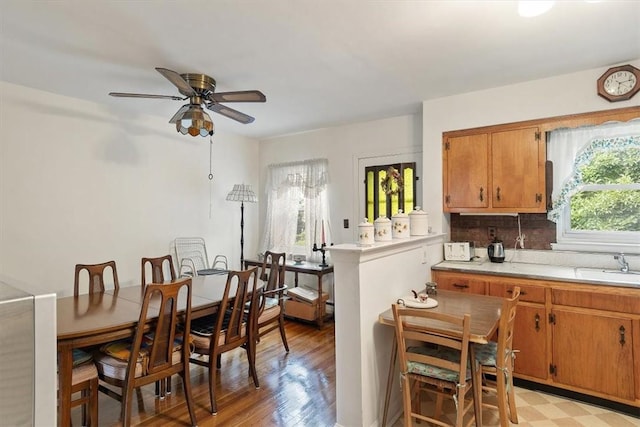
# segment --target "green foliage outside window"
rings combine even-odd
[[[628,148],[623,150],[603,152],[594,157],[592,161],[581,169],[582,177],[584,185],[592,189],[579,192],[571,198],[571,228],[575,230],[620,231],[640,231],[640,189],[628,189],[629,185],[640,184],[640,148]],[[614,187],[627,185],[625,189],[617,189]]]

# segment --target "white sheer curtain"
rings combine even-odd
[[[589,162],[597,152],[626,148],[632,146],[637,147],[640,143],[640,119],[624,123],[618,122],[601,125],[571,129],[560,129],[551,132],[547,150],[547,158],[553,162],[553,186],[552,199],[553,209],[548,212],[548,219],[552,221],[557,222],[565,208],[568,204],[572,195],[579,191],[582,183],[579,167]]]
[[[328,159],[313,159],[298,162],[269,165],[265,193],[267,204],[264,239],[262,245],[262,251],[267,250],[290,253],[304,251],[307,257],[311,257],[313,243],[320,245],[323,225],[327,244],[331,241],[331,228],[328,220],[329,206],[327,194],[327,185],[329,180],[328,165]],[[304,204],[305,232],[305,244],[303,248],[296,246],[296,236],[298,221],[298,214],[301,202]]]

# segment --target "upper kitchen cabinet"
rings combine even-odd
[[[443,133],[443,202],[444,212],[457,213],[544,213],[547,209],[547,198],[551,196],[551,182],[546,182],[546,136],[555,129],[597,125],[613,121],[625,122],[634,119],[640,118],[640,106],[617,109],[583,113],[488,126],[477,128],[451,131]]]
[[[539,128],[534,126],[518,128],[497,126],[488,131],[475,132],[472,130],[443,133],[443,162],[444,212],[516,212],[533,213],[546,212],[545,175],[546,145]]]
[[[443,154],[444,162],[443,166],[444,198],[444,210],[450,212],[458,212],[452,208],[472,210],[478,208],[485,209],[489,207],[488,194],[489,176],[488,172],[489,146],[489,135],[485,133],[473,135],[445,137]]]

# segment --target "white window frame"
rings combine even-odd
[[[640,232],[584,231],[586,230],[575,230],[571,229],[570,213],[570,203],[563,211],[557,223],[557,243],[552,243],[552,249],[557,250],[567,250],[597,252],[623,252],[633,254],[640,254]],[[580,188],[580,192],[587,191],[616,190],[640,190],[640,183],[634,184],[593,184],[585,185]]]
[[[554,193],[563,187],[562,180],[567,178],[570,171],[570,166],[576,162],[585,145],[581,142],[598,138],[609,139],[613,142],[618,142],[618,138],[626,139],[633,135],[638,135],[640,131],[640,119],[633,119],[626,122],[609,122],[593,126],[589,125],[581,128],[568,129],[558,129],[561,138],[553,150],[548,146],[548,155],[550,160],[554,162],[553,195],[555,204],[557,195]],[[551,244],[552,250],[567,250],[587,252],[622,252],[634,254],[640,254],[640,232],[577,231],[570,228],[570,199],[567,205],[558,211],[559,214],[556,219],[556,243]],[[577,191],[592,191],[600,189],[637,189],[640,183],[628,184],[630,185],[620,184],[584,184],[578,187]],[[559,165],[560,173],[556,173],[555,165]]]

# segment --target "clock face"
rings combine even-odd
[[[633,90],[633,88],[638,84],[635,74],[629,71],[622,70],[615,72],[606,78],[603,85],[604,90],[609,94],[614,96],[618,96],[626,94]]]

